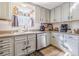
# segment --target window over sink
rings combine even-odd
[[[27,3],[11,3],[12,17],[13,22],[12,25],[14,27],[19,27],[27,29],[34,26],[35,12],[35,6],[32,5]]]

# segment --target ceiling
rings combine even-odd
[[[50,9],[54,8],[62,4],[63,3],[65,2],[32,2],[32,3],[40,6],[45,8]]]

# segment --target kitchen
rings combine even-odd
[[[0,35],[0,56],[79,56],[79,45],[78,47],[79,41],[79,26],[78,28],[79,22],[79,15],[78,17],[79,11],[79,3],[77,2],[0,2]]]

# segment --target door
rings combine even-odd
[[[70,14],[69,10],[70,12],[69,2],[67,2],[63,4],[62,7],[62,21],[69,21],[70,20],[70,16],[69,12]]]
[[[79,12],[79,3],[77,2],[70,2],[70,10],[71,20],[79,20],[79,14],[78,16]]]

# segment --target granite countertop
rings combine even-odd
[[[30,34],[38,34],[36,33],[40,34],[38,33],[44,33],[44,31],[28,31],[26,32],[20,32],[8,33],[1,34],[0,37],[4,37],[13,36],[21,35]]]
[[[54,33],[66,34],[71,35],[79,36],[79,34],[73,33],[63,32],[51,31]]]
[[[27,31],[23,32],[20,32],[8,33],[1,34],[0,37],[4,37],[13,36],[21,35],[30,34],[36,34],[48,32],[53,33],[51,32],[55,33],[66,34],[70,35],[74,35],[79,36],[79,34],[71,33],[63,32],[51,31]]]

